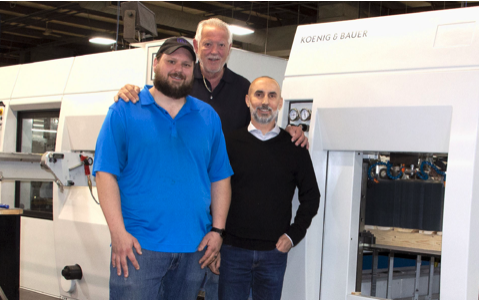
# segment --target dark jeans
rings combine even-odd
[[[205,251],[190,253],[172,253],[158,252],[142,249],[142,255],[138,255],[134,249],[136,258],[140,266],[139,270],[135,269],[128,259],[128,263],[129,277],[125,278],[122,271],[122,276],[117,276],[116,269],[110,264],[110,300],[161,300],[196,300],[199,291],[206,271],[201,269],[199,262]]]
[[[227,245],[223,245],[221,249],[221,260],[219,284],[219,300],[247,300],[252,288],[253,300],[281,300],[282,287],[287,261],[287,253],[282,253],[276,249],[269,251],[256,251],[239,248]]]
[[[205,300],[218,300],[218,288],[219,276],[215,274],[208,268],[206,268],[207,270],[206,280],[204,290],[205,288]]]

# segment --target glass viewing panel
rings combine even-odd
[[[18,112],[17,137],[17,152],[28,153],[42,153],[55,150],[55,146],[59,119],[59,110],[53,111],[42,111]],[[15,195],[16,207],[24,208],[24,215],[27,216],[52,219],[53,214],[53,183],[51,182],[17,181]]]
[[[356,285],[356,292],[360,292],[362,296],[373,296],[382,299],[440,299],[441,254],[444,201],[448,155],[443,153],[370,153],[364,155],[362,180],[360,225]]]

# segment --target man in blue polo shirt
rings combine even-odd
[[[144,88],[140,93],[140,106],[120,101],[110,107],[97,141],[94,169],[101,206],[110,230],[112,250],[110,274],[110,299],[196,299],[204,276],[203,268],[212,262],[218,254],[222,241],[221,235],[224,228],[231,197],[230,178],[232,171],[227,154],[220,120],[217,114],[208,104],[188,95],[191,90],[193,79],[193,69],[196,56],[192,46],[182,38],[170,38],[161,46],[154,61],[155,79],[153,88]]]

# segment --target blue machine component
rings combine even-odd
[[[420,179],[427,180],[429,179],[429,175],[428,174],[424,172],[424,167],[425,165],[429,165],[432,168],[440,175],[444,176],[444,181],[446,181],[446,174],[445,172],[438,169],[435,165],[430,162],[426,161],[423,161],[420,166],[420,169],[418,173],[417,171],[417,174]]]
[[[395,176],[393,176],[391,172],[392,164],[388,161],[387,163],[381,162],[377,162],[370,166],[368,170],[368,177],[370,180],[374,180],[374,179],[371,175],[371,173],[372,169],[376,167],[378,165],[382,165],[386,166],[386,169],[388,177],[393,180],[396,180],[402,177],[403,173],[402,169],[399,174]]]

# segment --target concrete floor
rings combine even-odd
[[[18,300],[56,300],[61,298],[59,298],[53,297],[41,294],[26,290],[22,289],[20,289],[20,299]],[[204,298],[204,292],[200,292],[199,296],[198,296],[197,300],[203,300]]]
[[[60,298],[48,296],[43,294],[36,293],[28,290],[20,289],[20,299],[18,300],[55,300],[60,299]]]

